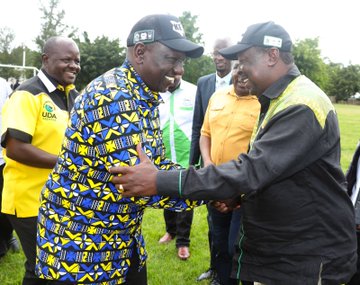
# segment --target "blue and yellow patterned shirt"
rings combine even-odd
[[[140,266],[144,265],[147,256],[143,237],[141,231],[141,223],[145,207],[164,208],[176,211],[188,210],[204,203],[200,201],[193,201],[160,196],[133,198],[124,198],[111,182],[112,175],[108,171],[113,165],[126,165],[131,166],[140,162],[135,147],[140,141],[146,153],[160,170],[170,170],[180,167],[166,159],[159,124],[158,104],[161,99],[158,93],[151,92],[127,60],[121,67],[112,69],[91,82],[76,100],[62,146],[58,161],[41,193],[41,203],[38,220],[37,257],[36,273],[42,278],[82,284],[97,284],[108,285],[124,283],[132,255],[139,254]]]

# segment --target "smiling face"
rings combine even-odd
[[[218,51],[222,49],[230,46],[231,45],[229,41],[227,40],[217,40],[213,48],[212,56],[215,66],[217,73],[220,77],[224,77],[225,76],[230,72],[231,72],[231,60],[229,60],[223,57]]]
[[[253,47],[244,51],[238,55],[239,69],[242,73],[242,80],[247,82],[248,86],[251,86],[252,94],[259,96],[266,90],[269,85],[269,68],[267,60],[267,55],[266,50],[263,50]]]
[[[184,69],[183,65],[186,57],[184,53],[175,51],[160,43],[156,42],[156,43],[145,45],[141,43],[137,44],[134,48],[134,53],[136,57],[136,70],[149,88],[153,91],[160,92],[166,92],[175,83],[179,81],[184,73]]]
[[[252,85],[248,78],[245,76],[244,75],[242,71],[239,67],[239,65],[237,65],[237,67],[233,69],[232,78],[234,88],[236,95],[241,96],[245,96],[251,94],[252,94]]]
[[[78,48],[75,42],[70,39],[66,38],[60,38],[50,44],[51,45],[46,48],[44,53],[42,56],[42,62],[44,70],[60,84],[64,86],[74,83],[77,75],[81,71],[80,62],[80,53]]]

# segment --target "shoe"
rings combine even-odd
[[[190,256],[189,247],[185,246],[182,246],[178,248],[178,257],[182,260],[187,260]]]
[[[162,244],[166,244],[173,240],[173,238],[167,231],[164,236],[161,238],[160,237],[159,243]]]
[[[18,240],[17,241],[16,237],[12,236],[8,241],[7,244],[8,248],[11,252],[16,253],[20,252],[20,248]]]
[[[214,274],[214,272],[210,267],[209,269],[201,274],[197,279],[197,281],[200,281],[208,279],[212,279]]]

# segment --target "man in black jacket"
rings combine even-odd
[[[239,241],[239,250],[234,258],[240,265],[232,277],[241,276],[242,280],[253,281],[268,285],[300,285],[307,284],[338,285],[348,282],[356,270],[357,252],[354,209],[346,190],[346,180],[340,166],[340,135],[338,121],[334,107],[325,93],[305,76],[300,74],[292,55],[292,42],[289,35],[284,28],[272,22],[250,25],[237,45],[219,51],[226,57],[238,60],[243,73],[254,87],[253,92],[258,96],[261,106],[259,121],[254,130],[248,154],[239,154],[238,159],[216,166],[210,166],[197,170],[193,168],[177,171],[157,171],[144,154],[141,154],[142,163],[134,167],[116,167],[110,172],[123,174],[113,178],[113,182],[124,189],[124,196],[147,196],[157,194],[195,199],[222,200],[216,204],[225,212],[239,201],[243,210],[242,230]]]

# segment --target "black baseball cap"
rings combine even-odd
[[[227,59],[236,60],[239,53],[244,51],[249,48],[254,46],[263,47],[275,47],[282,51],[291,52],[292,46],[292,42],[290,37],[286,30],[281,26],[271,21],[267,22],[254,24],[248,27],[243,36],[240,42],[235,45],[219,50],[220,54]]]
[[[196,58],[201,56],[204,51],[203,47],[192,42],[185,37],[185,32],[179,19],[174,16],[166,14],[155,14],[142,17],[133,27],[127,39],[127,47],[134,46],[136,43],[141,42],[146,43],[159,42],[173,50],[185,53],[186,57]]]

